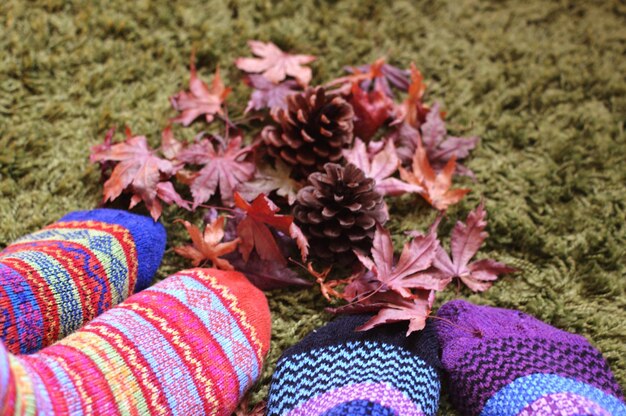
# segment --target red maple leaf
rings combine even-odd
[[[485,230],[487,223],[483,202],[477,208],[469,213],[465,223],[458,221],[451,234],[451,258],[441,246],[438,249],[433,264],[446,278],[458,278],[474,292],[481,292],[488,289],[500,274],[514,272],[515,269],[494,260],[486,259],[470,262],[489,234]]]
[[[383,91],[376,88],[369,92],[364,90],[360,87],[358,82],[353,82],[351,90],[351,94],[348,100],[353,107],[355,116],[354,121],[354,132],[355,136],[367,141],[375,135],[378,130],[391,116],[393,109],[393,102]]]
[[[378,308],[378,313],[364,324],[356,329],[359,331],[365,331],[381,325],[405,321],[410,321],[406,335],[407,337],[413,332],[421,330],[425,327],[427,319],[430,315],[435,298],[435,291],[431,290],[421,290],[413,294],[412,298],[404,298],[393,292],[389,292],[377,295],[371,302]]]
[[[280,209],[265,195],[261,194],[255,198],[251,204],[244,200],[236,191],[234,197],[236,206],[244,211],[247,215],[238,223],[237,232],[241,240],[239,249],[246,262],[254,248],[262,260],[271,260],[286,264],[286,260],[282,254],[271,231],[268,227],[269,226],[295,239],[304,259],[308,253],[308,244],[301,231],[293,222],[293,216],[276,214]]]
[[[247,157],[252,149],[250,146],[242,147],[242,136],[236,136],[225,144],[217,136],[213,136],[209,139],[203,138],[192,144],[178,154],[177,159],[183,162],[205,166],[199,171],[192,174],[187,178],[193,198],[193,208],[209,200],[217,191],[218,187],[222,201],[225,205],[233,205],[233,194],[237,186],[252,178],[256,169],[254,163],[247,161]]]
[[[194,267],[198,266],[206,261],[211,261],[214,267],[224,270],[235,270],[229,261],[221,258],[223,256],[234,251],[239,243],[239,239],[226,242],[221,242],[224,237],[224,225],[225,217],[221,216],[205,227],[204,233],[201,233],[198,227],[184,220],[177,220],[174,222],[182,222],[189,234],[193,244],[173,248],[176,253],[186,258],[191,259]]]
[[[377,223],[370,258],[358,251],[354,251],[360,262],[371,272],[374,279],[382,284],[381,289],[395,291],[403,297],[408,298],[412,296],[411,289],[436,290],[443,290],[448,282],[435,275],[424,272],[431,266],[437,252],[439,244],[434,230],[425,236],[417,236],[404,246],[398,262],[394,262],[393,244],[389,232]]]
[[[418,140],[418,146],[413,157],[412,172],[401,167],[399,168],[401,178],[408,183],[422,187],[422,191],[418,193],[431,205],[435,208],[441,211],[445,210],[451,205],[458,203],[471,189],[450,189],[452,185],[452,180],[456,167],[456,159],[453,155],[446,164],[440,173],[436,173],[430,163],[420,140]]]
[[[133,136],[128,128],[126,141],[119,143],[111,144],[111,130],[107,135],[104,145],[93,146],[90,161],[99,163],[116,162],[110,176],[104,185],[104,201],[112,201],[119,197],[124,191],[132,194],[130,208],[143,201],[154,219],[158,219],[162,211],[162,206],[159,199],[167,203],[175,203],[184,208],[189,209],[188,203],[182,199],[167,180],[176,173],[180,166],[168,160],[158,157],[156,152],[149,147],[145,136]]]
[[[284,80],[288,76],[294,77],[301,85],[306,86],[310,81],[312,77],[312,73],[311,69],[302,65],[312,62],[317,58],[310,55],[294,55],[284,52],[271,42],[266,43],[258,41],[250,40],[248,44],[253,53],[261,58],[238,58],[235,63],[238,68],[246,72],[253,73],[261,73],[265,78],[274,83],[278,83]]]
[[[192,52],[190,63],[190,71],[189,92],[182,91],[171,97],[170,101],[175,110],[179,111],[181,114],[170,121],[181,123],[185,126],[189,125],[199,116],[204,115],[207,122],[212,122],[216,114],[220,115],[224,115],[222,105],[225,99],[232,90],[225,87],[220,77],[219,68],[217,68],[210,89],[207,84],[197,77],[195,62],[195,54]]]

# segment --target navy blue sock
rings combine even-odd
[[[440,363],[438,357],[438,344],[431,325],[409,337],[405,336],[406,326],[401,324],[388,325],[365,332],[356,332],[355,328],[366,322],[371,315],[348,315],[339,318],[306,336],[302,341],[286,351],[279,360],[271,384],[268,403],[267,415],[287,415],[326,416],[353,415],[384,416],[397,414],[423,416],[436,414],[440,395]]]

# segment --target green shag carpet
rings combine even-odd
[[[626,386],[626,132],[626,7],[623,2],[450,0],[433,2],[361,0],[331,1],[127,1],[5,0],[0,3],[0,247],[55,220],[68,211],[95,207],[100,201],[99,167],[88,164],[89,146],[100,142],[109,126],[128,126],[157,144],[168,118],[174,115],[167,97],[187,86],[190,49],[196,47],[200,76],[207,80],[218,64],[234,92],[229,98],[231,115],[242,114],[249,92],[233,62],[237,56],[248,56],[247,39],[271,40],[286,50],[317,55],[314,83],[326,81],[341,74],[343,65],[367,63],[384,54],[393,63],[406,67],[413,60],[422,71],[428,85],[427,102],[437,99],[444,104],[453,133],[483,137],[468,163],[478,181],[462,180],[474,191],[448,214],[450,219],[462,218],[484,197],[490,218],[490,237],[481,252],[519,268],[520,272],[501,279],[484,295],[448,292],[437,303],[459,295],[474,302],[524,310],[555,326],[584,335],[604,353],[622,386]],[[272,347],[265,374],[253,393],[253,402],[264,398],[276,359],[281,351],[330,318],[323,311],[325,302],[317,290],[269,292],[274,325]],[[411,196],[393,200],[391,227],[401,244],[401,231],[426,226],[435,214]],[[172,222],[181,212],[169,208],[162,219],[169,232],[168,248],[158,279],[188,265],[170,249],[185,239],[183,227]],[[444,398],[441,414],[453,414]],[[449,219],[441,235],[446,235],[453,223]]]

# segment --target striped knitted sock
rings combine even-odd
[[[270,318],[266,297],[237,272],[226,272],[210,269],[192,269],[180,272],[153,286],[132,296],[116,307],[106,312],[66,338],[32,355],[16,356],[0,350],[0,414],[85,415],[230,415],[244,393],[260,376],[263,360],[269,348]]]
[[[165,230],[161,224],[154,223],[152,219],[122,211],[107,209],[99,209],[91,211],[73,212],[48,227],[19,239],[0,252],[0,340],[4,341],[6,348],[13,353],[32,353],[71,333],[96,316],[127,298],[135,290],[140,290],[148,286],[161,260],[165,245]]]
[[[495,415],[499,416],[528,415],[591,415],[595,416],[626,415],[626,408],[620,388],[600,352],[590,345],[585,338],[555,328],[519,311],[474,305],[460,300],[445,303],[438,312],[438,316],[452,322],[454,326],[443,320],[438,320],[435,326],[442,348],[442,362],[449,379],[451,399],[462,415]]]
[[[355,328],[363,324],[370,316],[364,315],[342,316],[308,335],[299,343],[285,352],[279,360],[270,386],[267,415],[337,416],[344,415],[411,415],[416,416],[433,415],[437,412],[440,390],[436,337],[429,326],[423,331],[405,338],[406,327],[391,325],[364,332],[355,332]]]

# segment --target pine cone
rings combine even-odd
[[[262,138],[271,157],[281,160],[291,167],[293,177],[297,179],[307,178],[309,174],[322,170],[325,163],[329,162],[340,163],[342,159],[342,148],[353,141],[353,122],[354,114],[352,106],[339,96],[327,95],[322,87],[308,89],[302,93],[292,95],[287,98],[287,109],[278,109],[271,115],[279,126],[267,126],[262,132]]]
[[[295,221],[309,239],[311,254],[324,260],[336,262],[345,265],[352,263],[356,258],[352,250],[356,249],[369,253],[374,235],[376,222],[384,223],[388,218],[382,195],[375,190],[375,181],[365,175],[363,171],[351,163],[344,167],[337,164],[329,163],[324,166],[325,172],[314,172],[308,178],[308,184],[298,192],[294,210]]]

